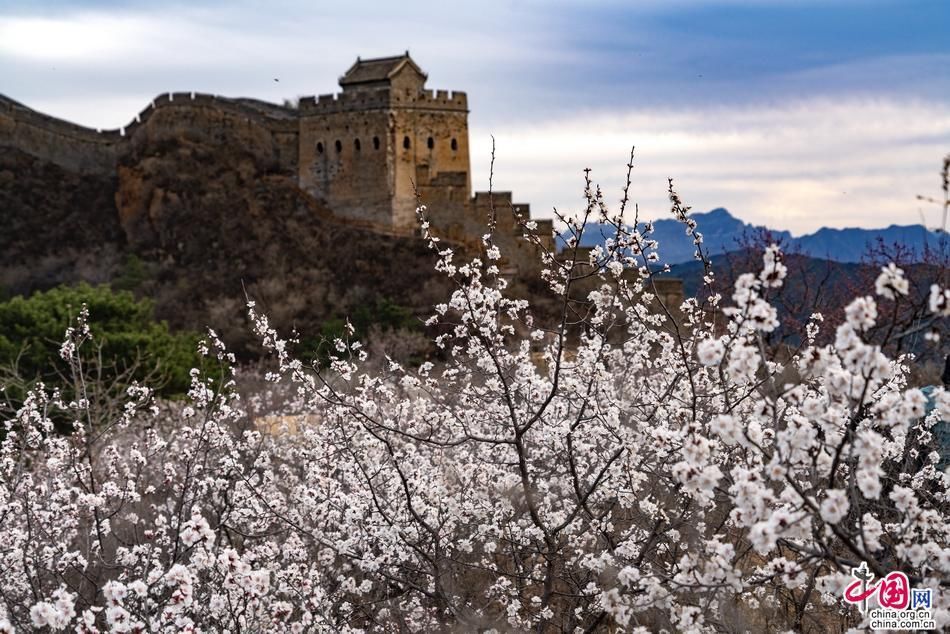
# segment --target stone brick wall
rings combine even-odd
[[[127,125],[115,130],[94,130],[45,115],[0,94],[0,147],[13,147],[72,171],[102,175],[113,175],[123,155],[128,153],[136,135],[142,133],[161,136],[216,135],[231,137],[237,145],[248,141],[248,130],[254,130],[256,149],[267,146],[266,151],[282,169],[295,170],[297,165],[298,129],[296,110],[249,100],[239,100],[198,93],[169,93],[158,96]]]
[[[122,145],[123,138],[120,130],[99,131],[77,125],[39,113],[0,94],[0,147],[16,148],[28,154],[51,162],[72,171],[103,176],[114,173],[117,155]]]
[[[391,116],[384,108],[372,107],[361,110],[339,107],[314,109],[302,108],[299,123],[299,159],[298,178],[301,188],[331,208],[337,215],[370,224],[391,225],[393,190],[393,148],[390,135]]]
[[[416,192],[428,191],[434,200],[453,204],[453,198],[467,200],[471,187],[467,119],[467,110],[441,110],[416,103],[398,105],[393,112],[392,142],[395,148],[394,158],[395,186],[393,206],[393,226],[409,230],[415,227]],[[452,209],[461,212],[456,205],[450,204]]]
[[[299,180],[303,189],[329,206],[340,216],[402,232],[415,231],[416,192],[447,189],[438,199],[467,199],[471,190],[467,120],[467,96],[460,92],[422,90],[416,76],[405,73],[395,78],[389,88],[348,89],[340,94],[305,98],[300,101]]]

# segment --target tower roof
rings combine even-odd
[[[428,77],[411,58],[407,50],[404,55],[363,60],[359,58],[339,80],[340,86],[345,88],[349,86],[359,86],[369,84],[379,84],[388,83],[392,77],[408,66],[424,80]]]

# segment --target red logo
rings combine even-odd
[[[911,590],[909,580],[906,574],[897,571],[889,573],[877,584],[870,583],[874,576],[868,569],[865,562],[860,567],[853,570],[852,575],[857,579],[845,589],[844,596],[846,601],[856,604],[861,604],[861,611],[865,613],[867,605],[867,599],[877,593],[877,599],[880,607],[900,610],[904,610],[909,606]]]
[[[908,576],[901,572],[891,572],[884,579],[879,586],[879,591],[878,600],[881,607],[902,610],[906,609],[910,602],[910,586]]]

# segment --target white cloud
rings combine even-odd
[[[377,18],[369,21],[359,12],[326,11],[313,5],[267,11],[258,6],[204,7],[199,4],[167,10],[156,9],[123,11],[81,10],[50,17],[45,15],[0,15],[0,56],[17,61],[55,62],[76,66],[93,64],[100,69],[149,66],[206,66],[224,63],[277,64],[316,69],[338,58],[394,54],[407,48],[438,51],[438,59],[470,60],[475,53],[482,63],[532,59],[557,53],[554,45],[545,46],[542,54],[536,45],[543,33],[518,34],[518,27],[526,18],[525,12],[505,11],[500,15],[482,11],[442,11],[415,6],[409,12],[383,4],[370,10]],[[339,62],[332,68],[339,72]]]
[[[126,37],[132,29],[127,20],[115,19],[100,20],[92,25],[37,17],[15,17],[0,22],[0,52],[22,59],[33,59],[41,61],[66,61],[75,58],[94,60],[108,59],[109,55],[128,46],[130,42]],[[127,41],[118,42],[120,38]]]
[[[495,189],[514,189],[517,200],[531,202],[535,216],[549,215],[552,206],[564,211],[577,209],[582,200],[582,168],[592,167],[594,180],[603,183],[607,201],[618,201],[630,145],[638,146],[633,185],[634,199],[641,203],[641,217],[663,217],[667,212],[666,179],[672,176],[681,195],[698,211],[724,205],[744,220],[802,233],[824,226],[880,226],[919,223],[917,193],[932,194],[940,187],[936,173],[942,157],[950,148],[950,113],[941,103],[857,100],[833,101],[818,99],[792,104],[615,113],[591,112],[566,119],[489,131],[474,125],[472,133],[473,184],[480,189],[486,185],[492,133],[496,137]],[[936,210],[923,209],[936,224]]]
[[[950,116],[937,71],[948,59],[938,54],[855,60],[789,72],[750,83],[740,78],[697,81],[684,65],[676,90],[647,74],[631,76],[624,64],[648,68],[674,55],[680,46],[646,46],[645,58],[625,59],[616,46],[665,37],[643,21],[642,32],[623,32],[624,41],[595,46],[573,38],[571,15],[581,24],[586,5],[492,2],[469,5],[375,3],[358,11],[351,7],[298,2],[267,5],[239,2],[208,6],[200,0],[192,4],[124,10],[87,9],[0,14],[0,84],[6,94],[44,112],[93,127],[113,128],[125,125],[158,93],[190,90],[271,100],[334,91],[336,78],[356,57],[389,54],[409,48],[431,77],[431,87],[468,90],[471,104],[473,184],[486,187],[491,132],[498,138],[495,186],[513,189],[519,201],[531,202],[537,215],[549,215],[551,207],[572,208],[581,201],[583,167],[591,167],[611,200],[617,200],[631,143],[638,147],[633,191],[647,217],[666,214],[666,177],[674,176],[681,194],[698,210],[724,205],[746,220],[804,233],[819,226],[876,225],[918,223],[916,193],[935,194],[938,161],[950,148]],[[936,77],[933,101],[905,100],[902,76],[915,86],[930,72]],[[642,100],[653,93],[694,106],[661,107]],[[786,94],[823,95],[791,103],[779,100]],[[648,13],[666,4],[650,2],[637,9]],[[578,104],[600,104],[599,109],[577,110]],[[640,109],[622,109],[626,103],[641,103]],[[855,95],[882,94],[878,101]],[[849,84],[838,92],[828,87]]]
[[[570,51],[558,52],[554,36],[543,29],[518,31],[530,16],[526,10],[503,6],[486,11],[475,8],[399,7],[383,3],[366,11],[375,16],[371,21],[359,12],[310,4],[265,10],[259,5],[231,4],[218,8],[198,4],[171,9],[93,10],[64,11],[54,15],[0,14],[0,84],[4,93],[29,105],[89,126],[109,128],[124,125],[141,106],[161,92],[190,90],[279,101],[285,98],[337,91],[336,79],[357,58],[396,54],[408,48],[430,74],[432,87],[475,91],[484,96],[519,79],[510,77],[514,59],[525,69],[536,63],[574,54]],[[130,110],[123,109],[132,100],[141,104]],[[99,100],[99,107],[82,104]]]

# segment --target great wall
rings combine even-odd
[[[495,240],[505,256],[503,264],[512,275],[534,272],[538,262],[535,245],[523,238],[514,214],[530,219],[530,205],[517,202],[510,192],[472,192],[469,148],[467,95],[463,92],[425,89],[427,76],[408,55],[356,61],[339,80],[343,92],[302,98],[293,106],[193,92],[176,92],[159,95],[125,127],[108,130],[93,130],[45,115],[0,94],[0,144],[77,174],[93,176],[113,182],[117,215],[131,245],[146,243],[162,233],[160,224],[168,206],[186,206],[176,189],[174,173],[157,180],[147,167],[159,148],[169,144],[203,143],[240,152],[234,168],[242,179],[261,174],[279,175],[298,189],[300,199],[316,215],[381,235],[409,237],[418,235],[415,210],[419,201],[426,204],[433,229],[443,238],[461,244],[478,246],[492,208],[498,211]],[[536,237],[548,247],[553,247],[552,220],[536,220]],[[660,281],[670,301],[675,301],[682,289],[672,280]],[[203,161],[214,165],[220,156],[203,156]]]

